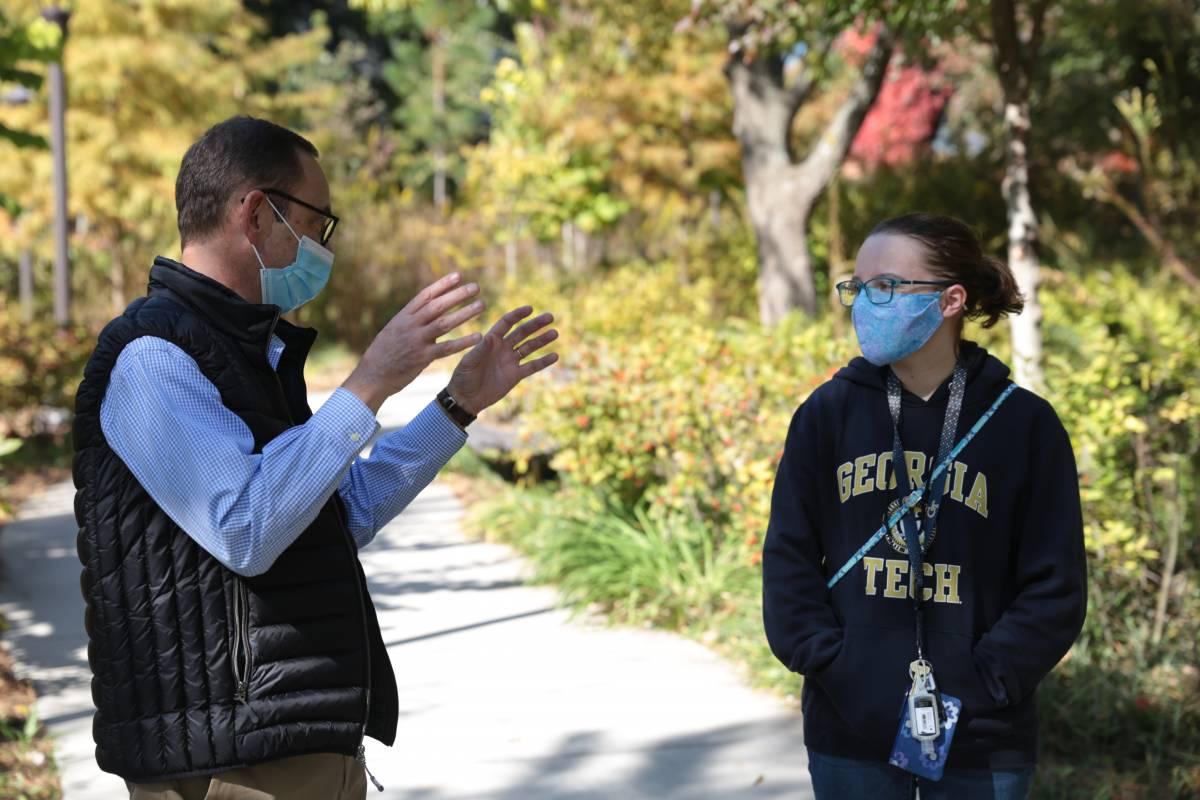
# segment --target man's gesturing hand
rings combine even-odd
[[[475,283],[460,287],[461,276],[456,272],[440,279],[424,289],[387,323],[375,338],[343,387],[357,395],[376,414],[383,401],[412,382],[431,362],[457,353],[479,343],[482,337],[478,333],[441,342],[436,340],[483,312],[484,304],[477,300],[462,308],[457,307],[478,294],[479,288]]]
[[[554,352],[529,361],[522,362],[558,338],[558,330],[552,329],[541,331],[553,321],[553,314],[544,313],[525,322],[514,329],[515,325],[533,312],[532,307],[524,306],[508,312],[491,328],[480,343],[464,356],[454,371],[448,387],[450,394],[459,405],[475,415],[504,397],[522,380],[545,369],[557,361],[558,357]]]

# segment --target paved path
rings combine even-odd
[[[798,716],[773,697],[746,689],[730,666],[697,643],[654,631],[608,628],[560,610],[553,590],[525,585],[526,565],[504,546],[469,541],[460,533],[461,506],[445,486],[435,482],[363,552],[363,560],[400,687],[401,716],[396,746],[389,749],[368,739],[368,764],[386,788],[380,800],[510,800],[811,798]],[[73,489],[65,483],[28,502],[20,519],[0,533],[0,609],[14,626],[6,635],[22,668],[40,687],[39,709],[56,739],[66,800],[110,800],[124,795],[122,782],[98,771],[92,759],[91,707],[71,509]],[[380,416],[386,427],[402,426],[444,383],[444,376],[426,376],[385,406]]]

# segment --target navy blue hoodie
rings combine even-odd
[[[1081,627],[1086,609],[1086,567],[1076,466],[1068,436],[1051,406],[1035,394],[1018,388],[958,457],[949,480],[934,539],[924,557],[926,649],[941,690],[963,700],[963,712],[949,756],[948,768],[1002,769],[1033,765],[1037,751],[1035,688],[1071,646]],[[893,529],[830,591],[825,583],[878,527],[898,496],[891,467],[893,434],[886,398],[886,371],[859,357],[817,389],[794,414],[775,483],[762,563],[765,630],[773,653],[790,669],[806,676],[802,700],[806,746],[823,754],[887,762],[909,680],[906,667],[915,656],[915,623],[902,533]],[[910,473],[925,482],[934,465],[949,393],[949,379],[926,401],[906,391],[903,396],[901,434]],[[963,343],[961,357],[969,372],[957,442],[1009,384],[1009,368],[972,343]]]

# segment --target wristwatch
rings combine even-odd
[[[476,415],[468,411],[459,404],[449,392],[448,387],[440,391],[436,399],[447,414],[459,427],[464,429],[477,419]]]

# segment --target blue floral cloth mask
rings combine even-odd
[[[326,285],[330,277],[334,256],[332,252],[308,236],[299,237],[268,197],[267,202],[299,243],[296,257],[292,263],[280,268],[266,268],[256,247],[252,247],[261,267],[260,274],[262,293],[262,303],[277,305],[283,313],[289,312],[312,300]]]
[[[891,302],[881,305],[871,302],[861,291],[853,304],[852,315],[855,329],[863,355],[870,363],[880,366],[891,364],[908,357],[925,345],[944,321],[940,305],[940,293],[895,294]]]

